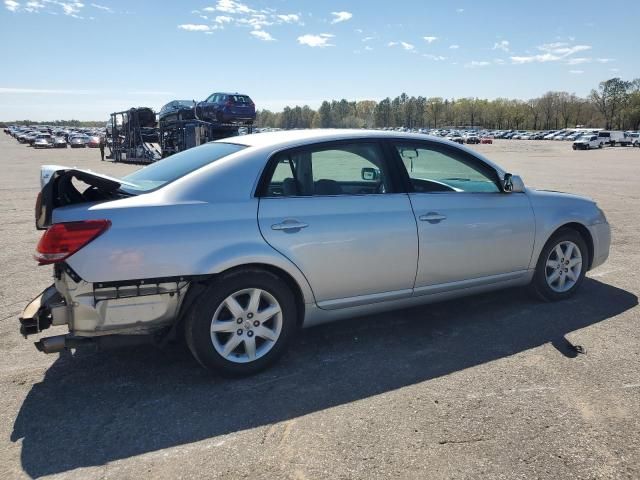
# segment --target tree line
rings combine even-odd
[[[262,110],[257,113],[256,125],[261,127],[292,128],[366,128],[389,127],[426,128],[461,127],[500,129],[520,129],[535,130],[568,128],[580,125],[587,127],[603,127],[607,129],[636,130],[640,129],[640,78],[632,81],[626,81],[619,78],[613,78],[602,82],[585,98],[561,91],[550,91],[538,98],[523,100],[500,98],[493,100],[474,98],[447,99],[440,97],[409,96],[404,93],[394,98],[385,98],[379,102],[368,100],[361,101],[335,100],[322,102],[318,110],[305,106],[286,107],[280,112]]]

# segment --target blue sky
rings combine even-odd
[[[316,109],[323,99],[379,99],[400,94],[452,97],[476,96],[484,98],[508,97],[525,99],[538,96],[549,90],[563,90],[585,96],[599,81],[617,76],[627,79],[640,77],[639,33],[640,1],[610,2],[605,9],[603,1],[435,1],[425,0],[367,1],[257,0],[165,1],[69,0],[0,0],[0,41],[3,46],[0,82],[0,119],[106,119],[110,112],[140,105],[158,108],[172,99],[203,99],[214,91],[236,91],[250,94],[259,108],[280,109],[286,105],[308,104]]]

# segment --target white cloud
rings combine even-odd
[[[543,54],[545,55],[521,56],[511,56],[510,58],[514,64],[524,64],[537,62],[542,63],[553,61],[556,61],[562,58],[551,54]]]
[[[611,58],[598,58],[595,60],[599,63],[609,63],[615,61],[615,59]]]
[[[259,39],[263,41],[274,41],[275,39],[268,32],[261,30],[255,30],[250,32],[250,34]]]
[[[568,65],[577,65],[586,63],[590,63],[592,60],[591,58],[583,57],[578,57],[574,58],[570,58],[567,62]]]
[[[613,73],[618,73],[620,70],[617,68],[610,68],[609,71]]]
[[[581,74],[585,72],[582,70],[570,70],[569,73],[574,74]]]
[[[97,4],[91,3],[91,6],[97,9],[105,11],[109,13],[113,13],[113,11],[110,7]]]
[[[555,42],[557,43],[544,44],[538,47],[539,50],[552,54],[556,55],[565,56],[569,56],[582,51],[590,50],[593,47],[586,45],[578,45],[570,46],[569,44],[562,42]]]
[[[455,44],[451,45],[450,44],[449,49],[459,49],[460,47],[459,45]]]
[[[218,24],[222,24],[229,23],[233,21],[233,18],[229,16],[225,16],[224,15],[220,16],[216,16],[214,21]]]
[[[40,9],[46,8],[44,4],[38,1],[28,1],[23,8],[24,11],[31,13],[39,13]]]
[[[492,63],[491,62],[485,61],[477,61],[475,60],[465,64],[466,69],[467,68],[475,68],[488,66]]]
[[[363,38],[362,37],[362,42],[368,42],[375,39],[376,38],[372,36],[368,36]]]
[[[364,47],[364,50],[368,51],[372,51],[374,49],[370,46],[368,45]]]
[[[208,25],[200,24],[182,24],[177,26],[179,27],[177,28],[188,31],[201,32],[205,32],[210,30],[210,28]]]
[[[334,24],[342,22],[349,20],[353,17],[352,13],[345,11],[340,11],[338,12],[331,12],[331,13],[334,17],[334,19],[330,23]]]
[[[20,7],[20,6],[19,2],[12,0],[6,0],[4,1],[5,7],[6,9],[12,12],[17,12]]]
[[[232,14],[244,14],[255,13],[256,11],[250,8],[246,5],[242,3],[231,0],[219,0],[214,7],[207,7],[203,9],[210,12],[215,11]]]
[[[311,47],[316,47],[321,48],[335,46],[335,45],[328,43],[330,39],[334,37],[334,35],[324,33],[318,35],[306,34],[297,38],[298,44],[305,45]]]
[[[572,46],[564,42],[556,42],[538,46],[537,49],[545,53],[526,56],[510,56],[512,63],[516,64],[541,63],[551,62],[564,60],[568,57],[576,53],[583,51],[590,50],[592,47],[588,45],[574,45]]]
[[[438,55],[428,54],[423,54],[423,56],[431,60],[438,61],[443,61],[447,59],[447,57],[442,56]]]
[[[439,37],[434,36],[425,36],[422,38],[430,44],[439,39],[437,38]]]
[[[405,50],[410,51],[414,51],[416,47],[412,44],[407,42],[402,41],[398,42],[392,41],[388,43],[387,42],[387,47],[391,47],[400,46]]]
[[[506,40],[502,40],[502,41],[494,43],[493,50],[501,50],[507,53],[509,52],[509,47],[510,43]]]
[[[284,14],[280,15],[277,15],[277,18],[281,20],[282,22],[287,23],[295,23],[300,21],[300,16],[296,14]]]
[[[463,13],[465,11],[464,8],[457,8],[456,11],[458,13]]]
[[[21,12],[36,13],[45,12],[54,16],[61,12],[65,15],[82,20],[85,17],[80,16],[81,10],[87,6],[79,1],[40,0],[32,0],[24,2],[20,2],[15,0],[4,0],[4,4],[6,9],[13,12]],[[109,13],[115,13],[111,8],[100,4],[92,3],[89,5],[98,10]],[[94,20],[94,16],[88,16],[88,20]]]

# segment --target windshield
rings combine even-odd
[[[214,142],[178,153],[141,169],[123,178],[123,180],[132,185],[124,185],[120,188],[128,193],[138,194],[148,192],[180,178],[208,164],[246,148],[246,146],[228,143]]]

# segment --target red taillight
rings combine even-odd
[[[41,265],[59,262],[64,260],[75,253],[107,230],[112,223],[108,220],[87,220],[85,221],[62,223],[55,224],[48,228],[40,240],[38,244],[36,253],[34,257]]]

